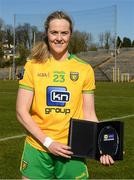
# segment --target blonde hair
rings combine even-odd
[[[32,59],[38,62],[41,62],[46,61],[49,56],[48,46],[47,45],[44,41],[39,41],[41,42],[37,42],[34,46],[31,51],[30,59]]]
[[[45,27],[45,32],[46,36],[44,40],[44,41],[39,42],[35,44],[35,45],[32,49],[30,57],[31,58],[37,61],[38,62],[40,62],[47,61],[47,60],[49,56],[49,46],[47,37],[47,33],[49,26],[50,22],[55,19],[64,19],[68,21],[70,25],[70,30],[72,34],[73,28],[73,24],[71,19],[65,12],[61,11],[56,11],[52,13],[48,16],[44,25]]]
[[[47,17],[45,24],[44,23],[46,33],[47,33],[49,26],[50,22],[54,19],[64,19],[68,21],[70,25],[70,30],[72,34],[73,28],[73,23],[70,17],[69,16],[69,15],[62,11],[56,11],[52,13]]]

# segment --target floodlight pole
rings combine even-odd
[[[115,45],[114,50],[114,56],[115,60],[114,65],[114,82],[117,82],[117,7],[115,4],[115,17],[114,15],[115,19],[114,21],[115,25],[115,42],[114,47]]]
[[[35,45],[36,35],[34,30],[33,37],[33,47]]]
[[[15,70],[16,72],[15,68],[16,70],[15,63],[15,46],[16,46],[15,42],[16,36],[15,32],[16,22],[16,16],[14,13],[13,20],[13,60],[12,69],[13,67],[12,72],[12,79],[15,80],[16,75]]]

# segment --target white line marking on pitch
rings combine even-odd
[[[2,94],[16,94],[16,92],[6,92],[2,91],[4,92],[0,92]]]
[[[112,98],[116,99],[127,98],[134,98],[134,97],[130,96],[103,96],[95,95],[96,98],[107,98],[112,99]]]
[[[27,135],[23,134],[20,134],[22,135],[18,135],[9,137],[2,138],[1,137],[0,142],[14,139],[21,138]]]
[[[20,134],[22,135],[18,135],[9,137],[2,138],[1,137],[0,142],[5,141],[6,141],[10,140],[15,139],[21,138],[27,135],[25,134]],[[126,119],[127,118],[134,117],[134,114],[130,114],[132,115],[129,115],[118,117],[113,118],[109,119],[104,119],[103,121],[117,120]]]
[[[130,114],[132,115],[129,115],[118,117],[113,118],[109,119],[105,119],[102,121],[106,121],[115,120],[124,119],[132,117],[134,117],[134,114]]]

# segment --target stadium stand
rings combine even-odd
[[[86,53],[82,53],[78,54],[79,57],[85,60],[89,63],[91,64],[95,71],[95,76],[97,81],[113,81],[113,69],[115,66],[115,58],[111,53],[110,51],[102,50],[100,51],[90,52]],[[129,79],[130,81],[134,81],[134,48],[121,48],[119,53],[116,58],[116,67],[119,72],[119,79],[121,82],[121,74],[124,73],[128,73],[129,75]]]
[[[115,65],[115,58],[112,54],[111,56],[111,51],[105,50],[99,50],[97,51],[91,51],[84,53],[84,52],[77,54],[78,56],[87,62],[91,64],[95,71],[96,82],[97,81],[113,81],[113,69]],[[121,81],[121,75],[122,73],[126,73],[129,74],[129,81],[134,82],[134,48],[122,48],[121,47],[120,52],[117,56],[116,60],[117,68],[119,71],[119,81]],[[8,79],[12,76],[10,73],[10,68],[0,68],[0,79]],[[18,66],[20,67],[17,67],[17,72],[21,72],[22,70],[22,66]],[[17,80],[17,77],[16,78]]]

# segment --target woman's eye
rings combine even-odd
[[[69,32],[63,32],[60,34],[65,35],[69,34],[67,33]]]
[[[51,32],[51,34],[55,35],[59,34],[58,33],[54,31],[55,32]]]
[[[70,32],[66,31],[60,32],[54,31],[49,32],[53,35],[60,35],[64,36],[68,34]]]

